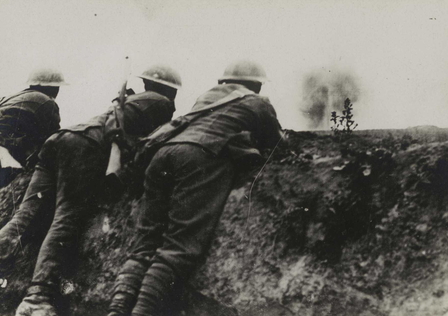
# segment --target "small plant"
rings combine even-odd
[[[330,121],[332,121],[333,125],[331,129],[334,135],[338,135],[351,134],[358,125],[352,120],[353,116],[352,112],[353,106],[349,98],[347,98],[344,103],[344,109],[341,116],[337,115],[336,111],[331,111],[331,117]]]

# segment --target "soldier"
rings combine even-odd
[[[181,281],[185,281],[203,259],[209,246],[226,201],[236,178],[240,176],[240,170],[250,166],[255,162],[260,162],[260,150],[276,147],[282,137],[281,129],[276,117],[276,113],[268,99],[258,95],[266,77],[265,72],[258,64],[248,61],[239,61],[229,66],[219,80],[218,85],[199,97],[191,110],[202,114],[193,118],[185,129],[162,145],[152,158],[145,171],[145,207],[141,209],[137,229],[137,240],[131,254],[119,273],[114,288],[114,292],[109,310],[109,316],[138,315],[152,316],[160,315],[175,285]]]
[[[66,84],[63,76],[60,72],[50,69],[40,69],[31,73],[28,82],[29,88],[22,91],[11,96],[0,99],[0,187],[6,186],[24,166],[34,167],[37,155],[43,143],[51,134],[59,129],[60,118],[58,105],[54,101],[58,94],[60,86]]]
[[[92,119],[87,123],[64,129],[53,135],[45,142],[39,155],[39,161],[19,210],[12,219],[0,232],[0,253],[3,264],[16,255],[19,247],[35,236],[36,229],[45,230],[44,223],[53,220],[40,249],[32,280],[32,284],[16,312],[16,316],[57,316],[54,304],[59,292],[61,276],[75,255],[79,231],[100,199],[103,192],[106,172],[109,162],[109,155],[114,142],[118,145],[122,153],[122,164],[131,156],[128,152],[139,137],[145,136],[160,125],[169,121],[175,111],[174,100],[178,89],[181,85],[181,78],[171,67],[157,65],[145,71],[141,77],[145,85],[145,92],[127,97],[122,107],[115,107],[103,114]]]

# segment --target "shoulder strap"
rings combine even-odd
[[[251,94],[255,93],[249,90],[242,91],[238,90],[234,90],[234,91],[223,98],[220,99],[212,103],[201,109],[194,111],[190,112],[184,116],[188,116],[207,111],[207,110],[214,109],[220,106],[230,102],[244,97]]]

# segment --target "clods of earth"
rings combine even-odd
[[[258,176],[238,185],[230,195],[207,260],[174,299],[166,315],[236,315],[377,316],[423,316],[448,315],[448,165],[448,130],[429,127],[403,130],[358,131],[351,135],[334,136],[325,132],[287,132],[288,146],[279,146]],[[72,262],[61,282],[61,315],[105,315],[114,280],[132,242],[135,213],[142,203],[127,193],[119,202],[101,205],[90,220],[81,238],[79,260]],[[41,238],[35,238],[22,248],[14,265],[0,273],[0,315],[12,315],[29,285]],[[20,175],[7,187],[0,190],[0,227],[4,225],[18,208],[30,177],[29,172]]]

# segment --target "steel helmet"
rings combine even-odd
[[[34,86],[49,86],[58,87],[62,85],[68,85],[65,81],[62,73],[56,70],[48,68],[41,68],[43,69],[38,69],[32,72],[29,77],[27,84]]]
[[[266,73],[262,67],[258,64],[252,61],[248,60],[241,60],[232,63],[226,68],[223,75],[218,81],[232,80],[236,80],[251,81],[263,83],[267,81]]]
[[[180,76],[175,70],[170,67],[166,65],[159,65],[155,65],[151,67],[142,73],[143,74],[137,77],[156,82],[171,87],[175,89],[179,89],[182,85],[182,81]]]

